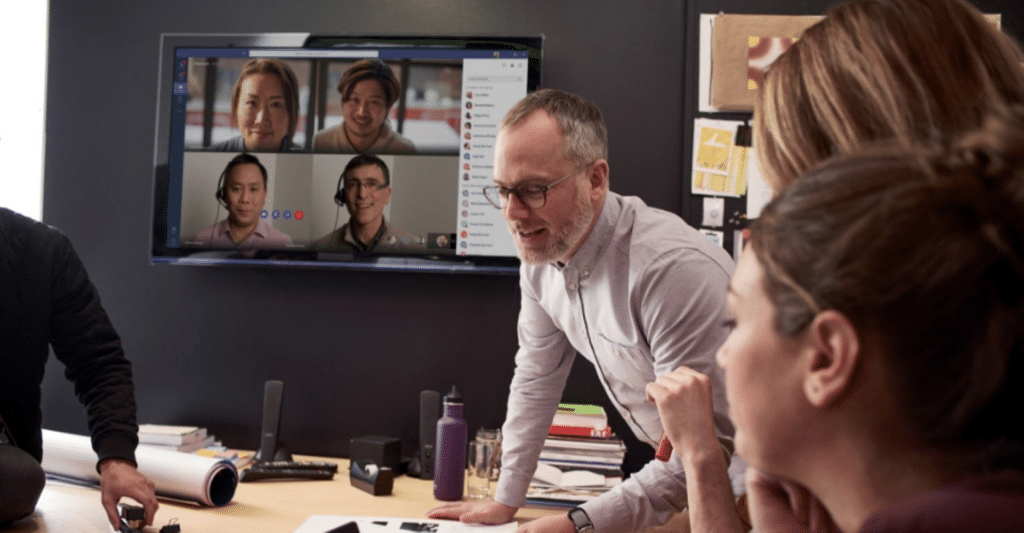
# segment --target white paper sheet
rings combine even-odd
[[[494,526],[475,524],[466,524],[451,520],[416,519],[400,518],[321,515],[313,515],[302,524],[294,533],[324,533],[352,521],[356,522],[361,533],[401,533],[416,532],[439,533],[512,533],[519,525],[515,522]]]
[[[759,217],[761,212],[764,207],[772,198],[774,194],[773,190],[769,185],[764,177],[759,160],[756,156],[756,151],[752,146],[751,151],[751,156],[748,160],[747,173],[748,190],[747,191],[747,216],[750,221]]]
[[[713,23],[715,14],[701,14],[700,19],[699,42],[699,70],[698,109],[702,112],[717,112],[719,110],[710,104],[712,57],[712,45]]]
[[[208,506],[223,506],[232,500],[238,481],[238,472],[228,459],[207,457],[144,445],[137,448],[136,457],[139,471],[154,483],[157,495],[196,502]],[[99,484],[100,478],[96,469],[97,457],[91,446],[91,441],[89,437],[43,429],[43,469],[48,474],[91,484]]]

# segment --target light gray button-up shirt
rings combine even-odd
[[[503,432],[503,461],[495,500],[508,506],[521,506],[576,352],[593,364],[607,393],[638,439],[656,447],[663,432],[656,406],[646,401],[645,386],[659,376],[684,364],[712,378],[716,429],[721,439],[731,440],[734,429],[727,416],[722,369],[715,363],[715,353],[728,334],[722,320],[727,286],[734,264],[726,252],[672,213],[648,207],[642,200],[609,192],[596,225],[566,265],[522,265],[520,281],[522,300],[518,324],[519,346]],[[669,462],[653,461],[609,492],[583,505],[597,532],[631,530],[659,525],[686,506],[686,482],[681,462],[675,454]],[[742,468],[730,469],[734,487],[742,481]]]

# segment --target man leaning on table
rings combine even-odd
[[[134,390],[130,361],[125,358],[119,338],[100,303],[99,297],[70,242],[59,230],[0,207],[0,369],[0,479],[0,525],[31,515],[44,487],[44,474],[39,464],[43,453],[41,425],[41,385],[50,347],[65,366],[65,376],[74,383],[75,392],[85,408],[101,481],[101,502],[115,531],[119,528],[117,502],[124,496],[143,504],[147,525],[151,525],[158,506],[153,483],[136,470],[134,452],[138,442]]]
[[[715,364],[715,352],[728,334],[720,319],[733,262],[725,252],[673,214],[649,207],[638,198],[621,196],[608,190],[607,131],[601,112],[593,103],[573,94],[547,89],[526,96],[505,115],[496,141],[494,186],[485,188],[484,194],[504,215],[520,256],[521,309],[518,324],[519,347],[503,431],[502,467],[494,501],[456,502],[437,506],[428,513],[431,517],[492,524],[508,522],[525,502],[525,494],[576,353],[593,363],[608,395],[638,439],[656,447],[663,431],[656,407],[646,400],[645,387],[657,377],[685,365],[713,380],[715,433],[729,447],[734,429],[727,417],[721,369]],[[723,454],[676,453],[668,462],[653,461],[606,493],[567,513],[527,522],[519,529],[534,532],[609,532],[641,529],[660,525],[686,507],[702,506],[703,517],[734,516],[734,506],[702,501],[706,494],[732,494]],[[710,472],[698,490],[687,491],[687,474]],[[737,462],[732,477],[741,481],[743,468]],[[681,458],[711,457],[711,465]]]

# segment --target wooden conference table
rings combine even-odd
[[[256,482],[239,483],[233,499],[227,506],[213,508],[161,499],[153,526],[145,529],[146,533],[155,532],[174,519],[180,524],[182,533],[218,532],[263,533],[292,533],[312,515],[374,516],[404,518],[426,518],[426,512],[439,503],[433,496],[433,482],[401,475],[395,478],[392,494],[387,496],[373,496],[352,486],[349,479],[347,459],[333,459],[297,457],[298,460],[330,460],[338,463],[339,469],[333,480],[264,480]],[[98,487],[86,487],[48,480],[33,516],[15,523],[1,531],[24,533],[108,533],[112,530],[100,502],[100,493]],[[521,522],[547,515],[565,513],[565,509],[525,507],[519,510],[515,518]]]

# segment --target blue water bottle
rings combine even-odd
[[[443,416],[437,422],[434,471],[434,495],[436,499],[446,501],[457,501],[463,498],[466,463],[467,435],[467,424],[463,418],[463,399],[454,385],[451,390],[443,399]]]

